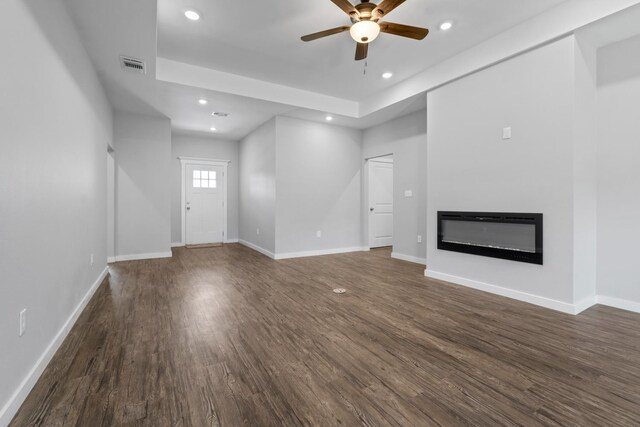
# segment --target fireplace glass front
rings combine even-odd
[[[502,213],[453,212],[438,212],[438,248],[440,249],[473,254],[494,257],[538,264],[542,264],[542,214]]]

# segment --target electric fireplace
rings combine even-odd
[[[454,212],[440,211],[438,215],[438,249],[542,265],[543,261],[543,215],[538,213],[498,213],[476,212]]]

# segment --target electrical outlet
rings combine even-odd
[[[256,233],[258,235],[260,235],[260,230],[261,229],[257,228]]]
[[[27,323],[27,317],[26,319],[27,314],[27,310],[26,308],[22,310],[21,310],[19,314],[19,336],[22,337],[26,331]]]
[[[422,236],[420,235],[417,236],[417,241],[418,243],[422,243]]]
[[[90,265],[92,265],[93,267],[94,263],[94,255],[93,252],[90,256]]]
[[[322,231],[318,230],[316,233],[316,237],[319,238],[323,237],[322,236]]]

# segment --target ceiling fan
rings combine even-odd
[[[308,35],[301,37],[302,41],[307,42],[328,36],[348,31],[350,32],[351,36],[357,43],[355,59],[357,61],[365,59],[368,54],[368,49],[369,43],[376,39],[381,32],[414,39],[419,40],[423,40],[429,33],[429,29],[388,22],[378,22],[384,17],[407,0],[384,0],[379,4],[372,3],[368,0],[362,0],[360,4],[354,6],[349,0],[330,0],[351,17],[352,26],[343,26]]]

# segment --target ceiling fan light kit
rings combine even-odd
[[[378,23],[374,21],[359,21],[351,26],[350,31],[351,36],[356,42],[361,43],[369,43],[373,41],[377,38],[381,31],[380,27]]]
[[[330,0],[350,17],[353,25],[339,27],[303,36],[301,41],[308,42],[332,35],[349,31],[351,36],[357,43],[355,60],[362,60],[368,57],[368,45],[377,38],[381,32],[422,41],[429,33],[429,29],[388,22],[380,22],[380,20],[407,0],[384,0],[379,4],[372,3],[368,0],[362,0],[360,4],[354,6],[347,0]]]

